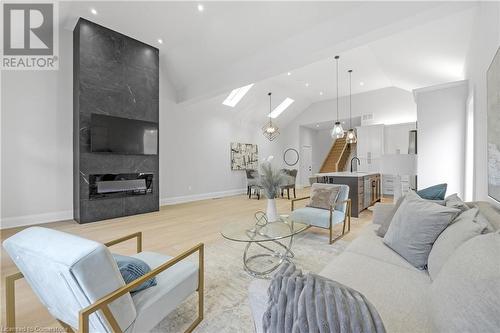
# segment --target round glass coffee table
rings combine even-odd
[[[255,220],[244,221],[232,223],[224,227],[221,233],[224,238],[233,241],[247,243],[243,255],[243,265],[246,272],[255,277],[264,278],[268,278],[270,273],[274,272],[284,261],[288,261],[295,256],[291,249],[294,235],[308,229],[310,225],[289,219],[289,217],[285,215],[280,216],[279,220],[274,222],[268,222],[265,213],[260,211],[255,214]],[[257,250],[255,254],[251,254],[256,251]]]

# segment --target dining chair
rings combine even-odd
[[[247,194],[250,200],[252,193],[252,191],[256,194],[258,199],[260,199],[260,196],[262,187],[260,181],[260,176],[257,170],[252,169],[248,169],[244,171],[246,171],[247,185]]]
[[[281,193],[281,197],[285,196],[284,195],[284,192],[286,189],[287,193],[287,198],[290,199],[290,189],[292,189],[294,198],[296,198],[296,179],[298,170],[296,169],[282,169],[281,172],[285,175],[286,183],[281,186],[280,185]]]

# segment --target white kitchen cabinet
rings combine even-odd
[[[384,124],[379,125],[374,125],[357,127],[357,156],[360,160],[360,166],[358,167],[358,171],[369,172],[380,172],[380,168],[381,158],[384,153]]]
[[[382,194],[385,196],[393,196],[394,194],[394,176],[389,174],[382,174]],[[405,195],[407,194],[410,188],[410,176],[406,175],[402,175],[400,183],[401,189],[402,194]]]
[[[394,176],[389,174],[382,174],[382,191],[383,195],[390,196],[394,195]]]

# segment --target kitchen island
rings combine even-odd
[[[318,180],[318,182],[333,184],[344,184],[349,186],[349,198],[352,202],[352,217],[358,217],[360,212],[377,202],[379,202],[381,198],[381,179],[379,173],[357,172],[332,172],[330,173],[319,173],[314,175]]]

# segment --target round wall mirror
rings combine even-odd
[[[289,148],[285,150],[283,157],[285,164],[289,166],[293,166],[297,164],[299,160],[299,154],[297,150],[292,148]]]

